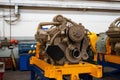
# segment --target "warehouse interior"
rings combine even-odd
[[[21,1],[23,0],[0,0],[0,80],[119,80],[120,72],[120,0],[27,0]]]

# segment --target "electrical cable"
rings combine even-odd
[[[11,28],[12,30],[11,21],[11,0],[9,0],[10,5],[9,8],[10,20],[10,41],[11,39]]]

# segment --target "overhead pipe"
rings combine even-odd
[[[103,10],[113,10],[120,11],[120,6],[111,7],[109,6],[92,6],[80,4],[75,5],[77,4],[71,4],[67,3],[69,4],[65,4],[51,3],[19,3],[15,2],[17,3],[14,2],[10,4],[11,3],[5,2],[1,2],[0,5],[5,6],[15,6],[16,5],[26,7],[40,7],[53,8],[61,8],[65,9],[63,8],[68,9],[90,9]],[[102,4],[102,3],[101,2],[101,4]]]

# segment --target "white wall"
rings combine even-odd
[[[118,17],[120,17],[120,13],[114,13],[98,12],[91,12],[75,11],[55,11],[51,10],[53,11],[43,10],[20,10],[21,17],[20,18],[19,22],[18,22],[14,25],[12,25],[12,36],[34,36],[35,33],[37,29],[37,25],[41,22],[52,21],[52,19],[55,15],[59,14],[63,14],[62,15],[67,17],[68,18],[73,19],[71,20],[75,21],[79,23],[82,23],[85,27],[91,31],[96,32],[96,33],[103,32],[107,30],[111,22]],[[10,29],[9,24],[8,24],[5,22],[3,23],[3,19],[0,19],[0,33],[2,37],[3,33],[3,25],[4,23],[5,25],[5,36],[9,36],[11,34],[9,34]]]
[[[101,32],[105,32],[108,28],[112,21],[118,17],[120,17],[120,13],[116,12],[98,12],[82,11],[66,11],[56,10],[58,11],[52,10],[40,10],[20,9],[20,20],[14,25],[12,25],[12,36],[15,37],[13,36],[22,37],[28,36],[30,37],[34,37],[34,35],[37,29],[38,24],[41,22],[53,21],[52,20],[52,19],[55,15],[59,14],[63,14],[62,15],[67,17],[68,18],[69,18],[78,23],[82,23],[86,28],[93,32],[99,33]],[[10,27],[9,27],[10,25],[5,22],[4,22],[3,18],[0,18],[0,36],[3,36],[3,27],[5,27],[5,36],[9,36],[10,34]],[[2,7],[0,10],[0,15],[4,14],[3,13]],[[12,0],[14,2],[20,2],[22,0],[16,0],[18,1]],[[4,10],[6,11],[4,12],[8,14],[8,10]],[[35,1],[39,2],[37,1],[39,0],[33,0],[35,4]],[[117,5],[116,6],[120,7],[120,5],[116,4]],[[31,1],[28,0],[24,0],[29,2]],[[107,6],[111,6],[108,4],[107,2]],[[104,1],[104,5],[105,7],[105,3]],[[3,2],[5,1],[0,0]],[[101,7],[103,5],[102,3]],[[115,5],[115,4],[113,5],[114,7]],[[4,0],[7,1],[9,0]],[[97,2],[96,5],[98,4]]]

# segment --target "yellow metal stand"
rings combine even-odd
[[[103,77],[102,76],[102,67],[98,65],[90,64],[91,63],[82,62],[78,64],[74,64],[70,65],[66,64],[62,66],[54,66],[45,62],[44,61],[39,59],[35,57],[32,57],[30,61],[30,64],[34,64],[35,65],[44,71],[44,76],[50,78],[55,78],[57,80],[62,80],[62,76],[65,75],[70,75],[71,77],[71,79],[69,80],[79,80],[79,74],[83,74],[86,73],[91,74],[89,75],[99,78]]]
[[[55,78],[56,80],[60,80],[64,79],[61,77],[64,75],[70,75],[70,80],[79,80],[79,74],[83,74],[86,73],[97,78],[101,78],[102,76],[102,66],[92,64],[85,62],[81,62],[78,64],[70,64],[72,65],[66,64],[62,66],[56,66],[49,64],[46,62],[38,58],[41,56],[39,56],[40,50],[40,45],[41,45],[38,41],[36,48],[36,56],[31,57],[30,62],[31,65],[34,65],[38,67],[39,68],[44,71],[44,76],[48,78]]]

